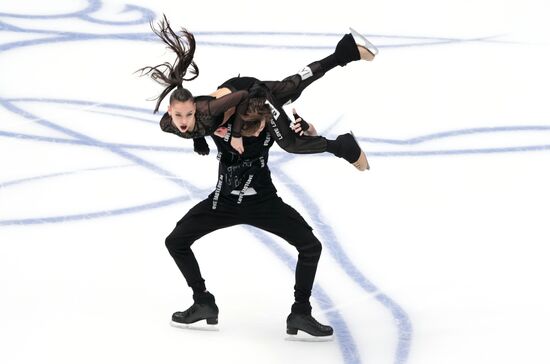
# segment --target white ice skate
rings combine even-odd
[[[379,52],[378,48],[371,43],[367,38],[358,32],[354,29],[350,27],[350,31],[356,42],[357,46],[364,49],[369,53],[370,57],[368,56],[364,58],[362,57],[360,58],[370,61],[376,56]]]
[[[359,157],[358,160],[352,163],[359,171],[363,171],[371,169],[365,153],[361,148],[361,152]],[[356,143],[359,145],[352,131],[350,131],[350,133],[353,137]]]

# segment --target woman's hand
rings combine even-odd
[[[194,145],[194,151],[200,155],[208,155],[210,150],[205,138],[203,137],[199,137],[201,138],[195,138],[193,139]]]
[[[232,147],[240,154],[242,154],[244,151],[242,137],[232,137],[230,142]]]

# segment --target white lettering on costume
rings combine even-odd
[[[280,114],[280,112],[267,100],[264,102],[269,106],[271,110],[272,118],[270,121],[271,126],[276,135],[279,141],[283,139],[283,137],[275,121],[279,118]]]
[[[273,119],[277,120],[279,118],[280,114],[280,112],[267,100],[264,102],[270,107]]]
[[[249,187],[251,182],[253,178],[253,175],[249,175],[249,176],[240,193],[238,199],[237,203],[239,204],[241,203],[246,192]]]
[[[309,66],[306,66],[298,73],[300,76],[302,80],[304,80],[308,78],[313,76],[313,74]]]
[[[224,141],[227,142],[228,142],[231,135],[231,132],[232,124],[229,124],[227,128],[227,132],[224,137]]]
[[[223,182],[223,175],[220,175],[219,178],[218,184],[217,184],[213,200],[213,204],[212,209],[216,209],[217,205],[217,204],[221,190],[221,189]]]

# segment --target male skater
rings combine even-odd
[[[295,247],[299,253],[295,271],[294,302],[287,320],[287,334],[296,335],[299,330],[317,337],[331,337],[333,333],[332,327],[320,324],[311,314],[310,296],[322,248],[320,241],[312,234],[312,229],[295,209],[288,205],[277,195],[277,191],[272,181],[268,164],[268,152],[274,141],[266,127],[266,122],[270,119],[264,119],[252,137],[243,137],[244,152],[239,154],[230,146],[231,132],[218,132],[212,136],[218,149],[219,167],[219,176],[215,191],[188,211],[166,239],[166,246],[193,292],[194,305],[182,312],[175,312],[172,317],[172,325],[184,327],[204,319],[210,325],[216,325],[218,321],[218,308],[213,294],[207,290],[196,259],[191,249],[192,244],[201,237],[219,229],[241,224],[251,225],[279,236]],[[307,132],[308,124],[300,118],[291,127],[298,133]],[[245,255],[240,254],[230,259],[239,259]]]

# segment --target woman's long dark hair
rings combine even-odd
[[[163,19],[159,21],[157,29],[152,22],[151,27],[153,31],[176,55],[176,59],[173,64],[166,62],[152,67],[148,66],[137,70],[143,75],[149,75],[154,81],[166,87],[156,99],[157,101],[154,112],[157,112],[162,101],[173,89],[178,88],[170,97],[170,103],[174,100],[183,102],[193,98],[191,92],[183,87],[183,81],[190,81],[198,77],[199,71],[198,67],[193,60],[196,46],[194,35],[183,27],[181,31],[182,36],[178,36],[171,27],[165,15],[163,15]],[[188,71],[192,75],[188,78],[184,78]]]

